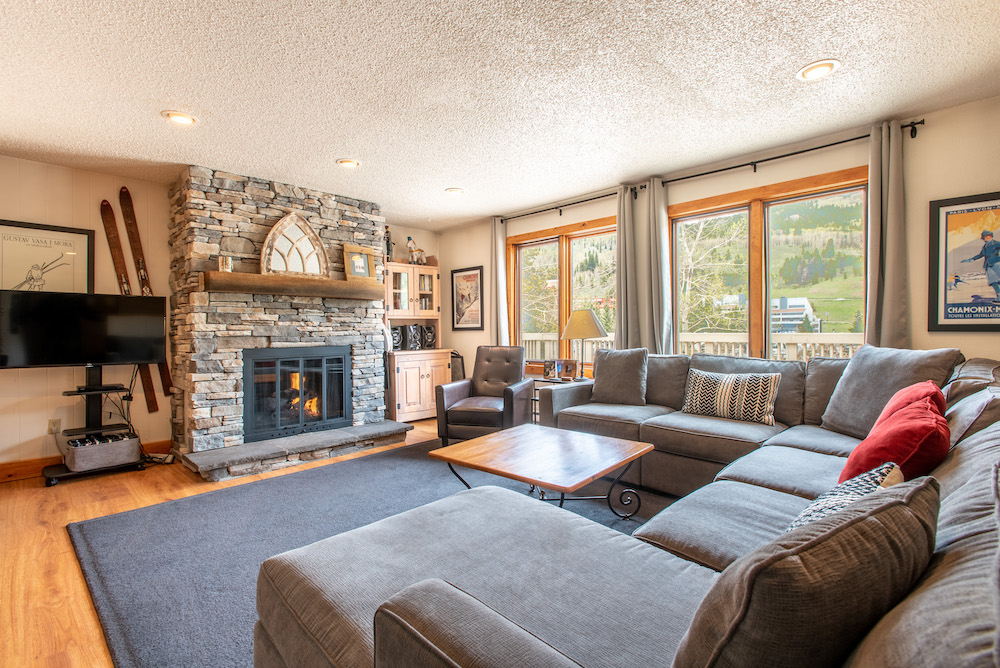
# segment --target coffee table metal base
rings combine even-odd
[[[633,462],[629,462],[621,471],[609,487],[606,495],[600,496],[568,496],[564,493],[560,493],[558,500],[560,509],[566,501],[589,500],[605,500],[609,508],[614,514],[623,519],[627,519],[633,516],[639,511],[641,504],[641,498],[636,490],[626,487],[618,494],[618,500],[621,505],[626,507],[627,512],[621,514],[612,504],[612,493],[624,475],[631,467]],[[447,468],[468,488],[472,488],[454,468],[450,462]],[[556,498],[546,498],[545,490],[539,487],[539,499],[543,501],[556,501]],[[530,485],[530,491],[534,491],[535,485]],[[634,509],[629,508],[635,503]]]

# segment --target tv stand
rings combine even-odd
[[[77,386],[76,394],[84,395],[108,393],[125,389],[122,384],[108,384],[104,385],[89,385]],[[68,395],[73,393],[63,393]]]
[[[62,430],[61,436],[66,438],[79,437],[94,438],[96,442],[92,445],[82,446],[88,448],[103,448],[103,458],[94,458],[95,463],[107,459],[115,464],[88,466],[85,457],[78,467],[75,456],[67,466],[66,458],[70,456],[61,445],[60,449],[65,452],[64,463],[44,467],[42,471],[47,488],[56,484],[61,480],[128,470],[141,470],[145,468],[137,437],[133,434],[131,438],[114,440],[112,435],[128,431],[131,427],[126,423],[103,424],[101,413],[104,395],[128,392],[123,384],[102,384],[102,370],[100,366],[88,366],[86,370],[85,385],[63,392],[63,396],[83,396],[85,401],[85,427]]]

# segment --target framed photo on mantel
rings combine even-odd
[[[928,331],[971,331],[994,332],[1000,331],[1000,243],[996,236],[1000,231],[1000,192],[930,201],[930,235]]]
[[[374,249],[353,244],[347,243],[343,244],[345,275],[347,281],[356,282],[377,283],[374,260]]]
[[[0,289],[54,292],[92,293],[94,282],[94,231],[30,223],[0,220]]]

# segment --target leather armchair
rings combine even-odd
[[[440,385],[435,388],[438,430],[443,445],[448,445],[451,440],[466,440],[529,422],[531,418],[531,399],[533,395],[533,380],[524,378],[525,361],[523,347],[481,346],[477,349],[475,364],[471,378]]]

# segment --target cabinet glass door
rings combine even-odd
[[[410,312],[412,301],[411,294],[410,275],[409,271],[405,270],[392,269],[390,276],[390,303],[388,308],[390,315],[403,313],[404,314]]]
[[[416,268],[417,294],[416,293],[415,315],[422,317],[437,317],[439,301],[437,272],[437,268]]]

